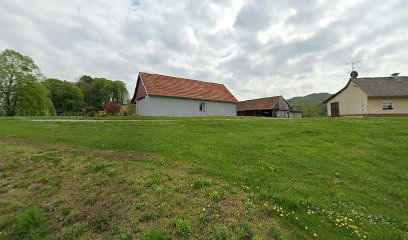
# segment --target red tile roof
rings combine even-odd
[[[237,102],[237,100],[226,87],[222,84],[201,81],[188,79],[155,74],[139,72],[140,81],[137,83],[141,82],[146,90],[146,95],[154,95],[187,98],[209,100],[228,102]],[[142,97],[136,97],[136,93],[132,100],[133,103],[136,98],[140,99]],[[136,90],[138,87],[136,85]]]
[[[282,96],[273,96],[275,97],[271,97],[256,99],[244,101],[241,101],[237,103],[237,111],[241,111],[258,110],[266,110],[275,108]]]

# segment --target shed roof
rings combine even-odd
[[[282,96],[272,96],[274,97],[270,97],[255,99],[237,102],[237,111],[241,111],[258,110],[264,110],[271,109],[275,108]]]
[[[237,100],[226,87],[222,84],[195,80],[170,76],[140,72],[139,77],[141,81],[137,81],[144,85],[147,95],[154,95],[186,98],[208,100],[228,102],[237,102]],[[132,101],[136,100],[136,91]],[[136,89],[139,87],[136,85]]]

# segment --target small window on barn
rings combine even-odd
[[[200,102],[199,105],[199,111],[201,112],[205,112],[205,103],[204,102]]]
[[[392,102],[390,101],[383,101],[382,106],[383,110],[391,110],[393,109]]]

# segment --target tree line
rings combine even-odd
[[[38,116],[45,115],[93,115],[99,111],[116,112],[120,111],[120,106],[127,103],[129,95],[125,84],[121,81],[113,81],[105,78],[93,77],[85,75],[79,78],[76,83],[52,78],[45,78],[39,68],[31,58],[11,49],[6,49],[0,53],[0,115],[5,115],[9,116],[22,115]]]

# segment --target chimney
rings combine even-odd
[[[392,78],[396,80],[398,80],[398,77],[399,73],[394,73],[390,75],[392,76]]]

